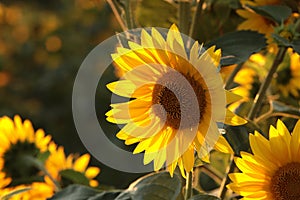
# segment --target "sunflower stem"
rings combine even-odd
[[[227,90],[231,89],[232,85],[234,81],[234,79],[235,77],[242,67],[244,63],[243,61],[242,63],[238,64],[234,69],[230,75],[227,81],[226,80],[225,89]]]
[[[286,52],[287,51],[287,47],[280,47],[280,48],[270,69],[265,80],[261,86],[254,100],[254,103],[248,115],[248,119],[252,121],[253,121],[256,116],[259,109],[260,109],[266,94],[266,92],[273,78],[274,74],[279,66],[283,60]]]
[[[230,162],[226,170],[226,176],[223,180],[220,187],[219,194],[220,199],[224,199],[227,192],[227,186],[226,188],[227,184],[231,181],[230,180],[228,175],[233,172],[234,172],[235,167],[234,158],[234,154],[232,154],[229,161]]]
[[[112,10],[114,15],[120,26],[123,31],[127,31],[128,29],[123,21],[118,8],[114,2],[113,0],[107,0],[108,3]]]
[[[49,177],[52,182],[54,183],[56,191],[60,191],[61,189],[60,185],[52,176],[44,166],[41,162],[41,161],[35,158],[36,157],[28,156],[24,156],[23,158],[28,162],[29,162],[34,166],[39,169],[43,172],[44,172],[45,175]]]
[[[124,5],[125,15],[127,28],[130,29],[134,28],[135,24],[134,26],[134,21],[132,7],[132,0],[125,0],[124,3]]]
[[[189,32],[189,37],[194,38],[196,33],[195,29],[197,22],[198,19],[200,18],[202,10],[202,7],[204,0],[197,0],[197,3],[195,13],[194,13],[192,21]]]
[[[190,173],[187,173],[186,181],[185,192],[185,198],[183,199],[187,200],[192,197],[193,193],[192,194],[193,186],[192,187],[193,180],[193,176],[192,172],[188,172]]]
[[[189,35],[189,31],[190,9],[190,1],[188,0],[180,0],[179,3],[179,11],[178,15],[179,21],[179,28],[181,32],[187,35],[188,33]]]

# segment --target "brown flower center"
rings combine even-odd
[[[162,106],[153,107],[154,113],[161,118],[166,119],[166,125],[171,127],[175,129],[184,128],[190,128],[198,124],[202,118],[207,104],[206,97],[206,92],[202,85],[197,81],[189,75],[185,75],[175,71],[172,71],[167,73],[159,79],[158,84],[155,85],[152,95],[152,103],[153,105],[157,104]],[[184,117],[181,119],[182,115]]]
[[[281,167],[276,171],[271,180],[271,190],[272,196],[274,200],[300,200],[300,163],[296,162],[293,162]]]
[[[29,162],[26,159],[27,155],[29,157],[35,157],[40,153],[40,149],[37,148],[35,144],[27,141],[17,141],[16,143],[11,145],[9,149],[5,152],[3,156],[4,160],[4,165],[2,170],[6,173],[6,176],[12,178],[12,183],[11,181],[10,186],[13,186],[21,184],[29,184],[33,182],[38,182],[43,181],[43,177],[39,174],[40,170],[35,167],[32,163],[33,162]]]

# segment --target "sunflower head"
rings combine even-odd
[[[281,0],[256,0],[252,1],[248,0],[240,0],[241,5],[245,8],[237,10],[238,15],[246,19],[245,21],[241,23],[238,27],[239,30],[250,30],[257,31],[270,37],[270,34],[274,31],[274,27],[275,23],[271,20],[261,15],[260,15],[248,7],[247,8],[248,5],[253,6],[262,6],[275,5],[279,5],[281,4]]]
[[[244,63],[242,67],[239,71],[234,78],[234,83],[238,85],[231,90],[231,91],[236,94],[243,97],[240,101],[235,102],[229,105],[229,109],[232,110],[237,110],[243,103],[247,103],[248,102],[252,99],[254,99],[259,89],[260,83],[260,79],[258,71],[260,72],[260,75],[263,71],[263,68],[266,64],[266,59],[263,55],[259,54],[253,54],[249,59],[249,60]]]
[[[43,181],[43,177],[41,175],[40,170],[35,167],[31,162],[28,162],[28,157],[37,158],[39,154],[46,152],[48,144],[52,138],[49,136],[45,136],[45,134],[41,129],[35,132],[30,121],[26,119],[23,123],[19,116],[15,116],[13,120],[7,117],[0,118],[0,136],[1,140],[0,153],[0,162],[3,163],[1,171],[5,172],[6,176],[12,178],[11,185],[20,184],[30,183],[34,181]]]
[[[236,158],[235,162],[237,166],[241,171],[241,173],[234,173],[229,175],[232,181],[228,186],[231,189],[235,192],[241,195],[246,199],[255,199],[282,200],[299,199],[300,197],[300,148],[300,119],[297,123],[291,135],[282,121],[278,120],[276,128],[272,126],[270,127],[269,136],[269,140],[257,132],[250,134],[250,144],[253,155],[245,152],[241,152],[241,158]]]
[[[125,72],[120,80],[106,85],[114,94],[129,98],[128,102],[111,104],[112,109],[106,113],[108,121],[119,124],[126,124],[116,136],[120,139],[125,140],[125,144],[138,143],[133,153],[144,152],[144,164],[154,161],[154,169],[159,170],[164,164],[172,174],[177,164],[181,170],[183,175],[193,169],[195,150],[201,158],[206,158],[209,152],[215,145],[220,135],[216,122],[223,122],[235,125],[246,123],[245,121],[226,109],[226,101],[235,101],[238,97],[224,90],[222,79],[217,70],[222,52],[212,47],[206,50],[196,42],[192,43],[191,48],[187,49],[182,35],[174,24],[164,36],[153,27],[150,33],[145,30],[141,30],[141,43],[128,42],[129,48],[117,48],[117,52],[112,57],[115,65]]]
[[[288,49],[288,51],[283,62],[282,63],[276,75],[277,75],[276,79],[274,79],[273,85],[273,89],[277,88],[278,91],[274,91],[276,92],[280,92],[284,97],[288,97],[290,95],[297,98],[299,97],[300,86],[299,81],[300,83],[300,72],[299,74],[300,66],[300,58],[299,54],[295,53],[294,53],[292,49]]]
[[[72,154],[66,156],[63,147],[57,147],[57,145],[52,142],[49,146],[50,156],[46,161],[45,166],[53,178],[54,177],[60,183],[63,188],[71,184],[77,183],[89,185],[93,187],[98,186],[98,181],[94,179],[99,174],[100,170],[98,167],[89,167],[88,165],[90,161],[90,154],[85,154],[81,156],[76,155]],[[72,179],[72,175],[80,178],[81,182],[78,182],[78,180]],[[47,176],[46,178],[46,182],[51,182]]]
[[[272,20],[265,16],[261,15],[257,13],[252,9],[248,6],[265,6],[280,5],[284,4],[284,1],[280,0],[256,0],[252,1],[248,0],[240,0],[241,3],[243,7],[243,9],[238,9],[237,12],[238,15],[245,19],[242,23],[238,25],[238,30],[251,30],[256,31],[265,35],[267,39],[268,47],[269,51],[276,52],[278,51],[277,42],[272,36],[272,33],[276,32],[275,31],[275,27],[279,27],[277,26],[279,25]],[[284,23],[285,25],[290,24],[293,22],[293,15],[291,15]],[[280,33],[282,34],[280,35],[285,37],[289,35],[287,31]]]

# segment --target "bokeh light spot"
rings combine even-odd
[[[52,36],[48,38],[47,37],[45,44],[47,51],[51,52],[55,52],[61,49],[62,43],[61,39],[57,36]]]

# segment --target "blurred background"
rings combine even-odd
[[[60,0],[56,1],[44,1],[37,1],[1,1],[0,6],[0,116],[6,115],[12,117],[17,113],[24,119],[28,118],[32,121],[35,128],[41,128],[53,136],[55,142],[65,147],[66,153],[77,152],[82,153],[86,152],[77,134],[72,117],[72,88],[77,71],[86,55],[100,42],[113,35],[119,28],[111,11],[105,1],[87,1],[83,0],[69,1]],[[99,178],[100,183],[122,187],[127,186],[130,180],[126,175],[109,169],[94,160],[92,164],[99,165],[102,171]],[[114,73],[108,73],[113,79]],[[105,109],[109,109],[108,102]],[[99,100],[99,108],[101,103]]]

